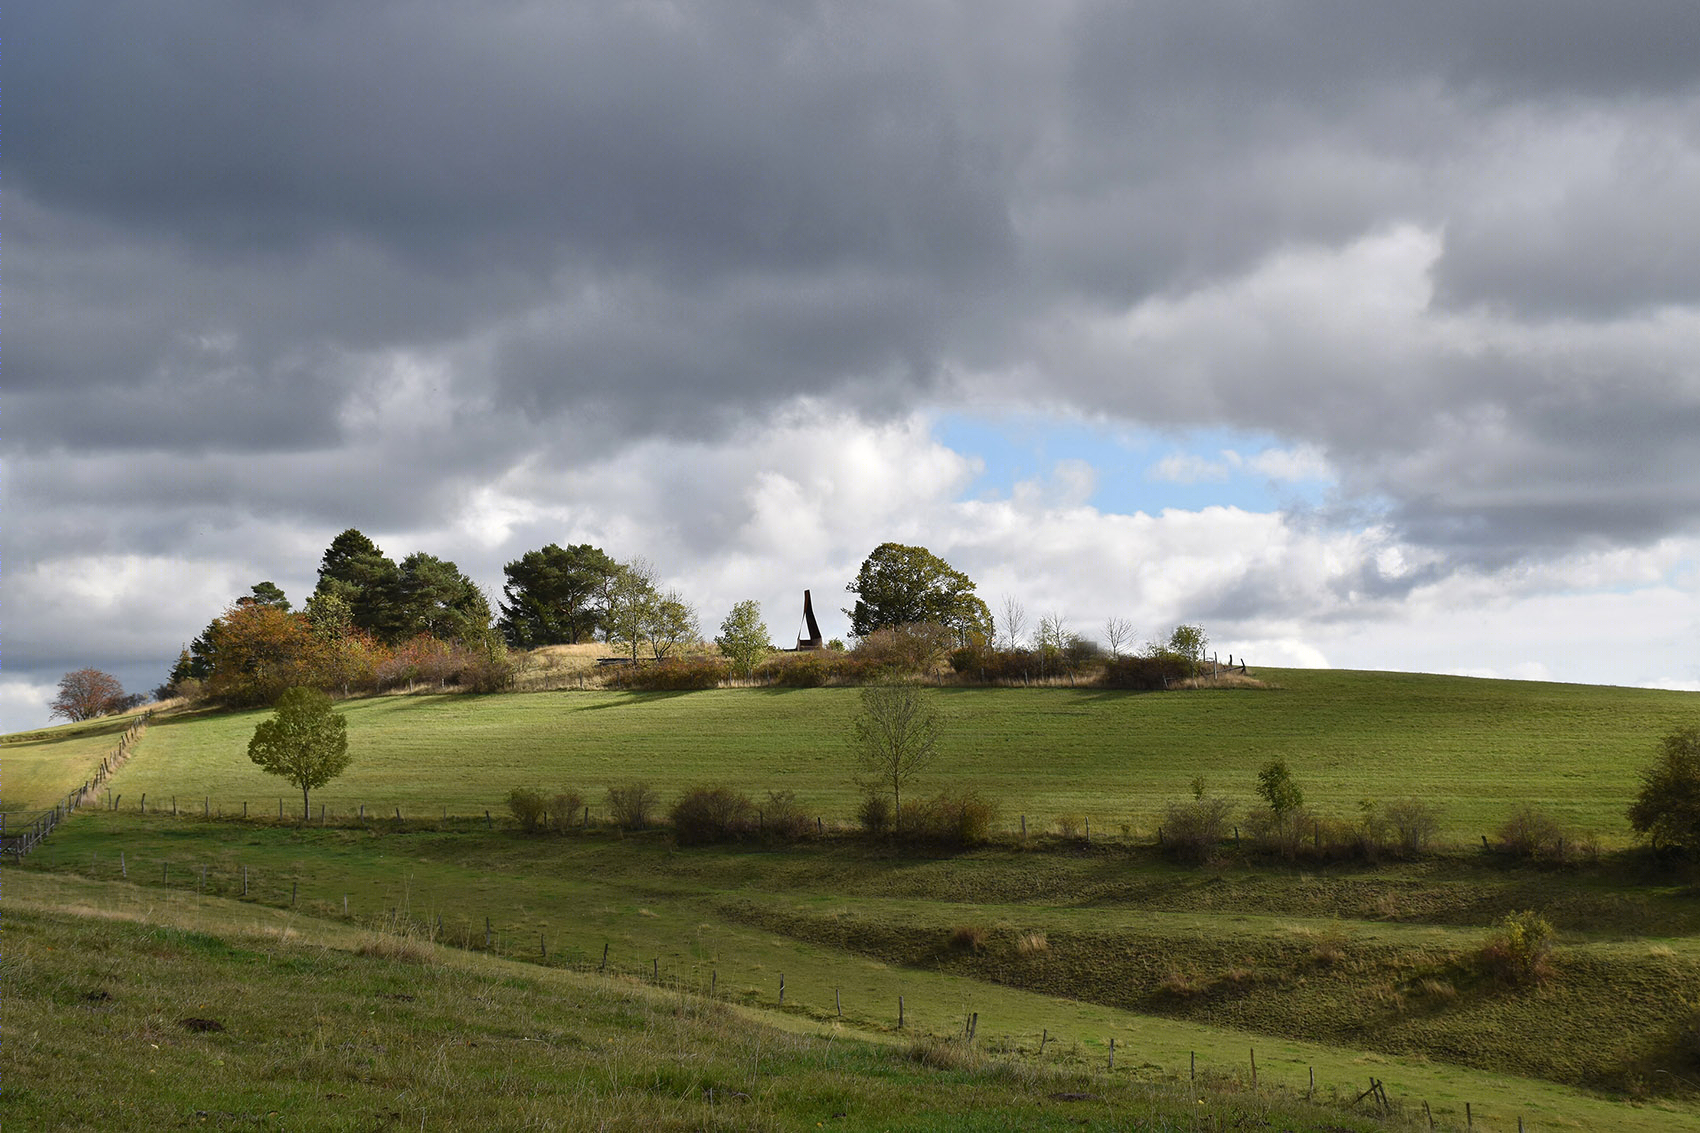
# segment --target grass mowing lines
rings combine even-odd
[[[1166,802],[1186,797],[1195,774],[1242,806],[1252,802],[1256,769],[1271,758],[1286,758],[1312,807],[1337,818],[1355,819],[1359,801],[1418,795],[1442,805],[1442,837],[1469,844],[1494,831],[1516,802],[1530,801],[1609,843],[1628,839],[1623,811],[1660,734],[1700,714],[1700,694],[1395,674],[1282,670],[1267,673],[1277,689],[1144,694],[1062,689],[940,689],[938,700],[949,718],[939,758],[918,790],[970,785],[998,804],[1006,831],[1026,814],[1030,832],[1047,831],[1065,813],[1091,818],[1094,836],[1152,838]],[[607,785],[644,778],[669,802],[690,785],[723,784],[760,798],[769,790],[788,790],[829,823],[850,821],[860,793],[845,747],[857,689],[806,690],[727,689],[685,694],[558,692],[486,697],[438,696],[388,697],[344,703],[356,757],[347,774],[316,794],[316,803],[345,816],[366,803],[369,814],[483,814],[515,786],[577,789],[600,811]],[[282,785],[247,762],[245,750],[257,713],[161,718],[114,785],[132,806],[144,790],[152,800],[211,798],[224,809],[274,808]]]

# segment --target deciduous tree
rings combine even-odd
[[[642,628],[653,657],[658,661],[664,660],[700,640],[701,633],[699,620],[695,612],[676,590],[657,594]]]
[[[619,566],[607,591],[607,607],[604,623],[609,641],[626,644],[634,664],[638,660],[641,647],[647,639],[647,632],[656,614],[660,596],[655,585],[653,568],[642,558]]]
[[[310,792],[340,775],[350,762],[345,719],[333,711],[330,698],[316,689],[297,687],[288,689],[279,698],[272,716],[258,724],[248,747],[249,758],[267,773],[281,776],[303,791],[303,819],[310,817]]]
[[[768,629],[762,619],[759,602],[751,599],[736,603],[723,621],[716,642],[721,652],[731,663],[735,674],[747,677],[752,673],[755,665],[773,649]]]
[[[66,673],[59,682],[56,698],[50,703],[51,714],[74,722],[86,720],[123,710],[126,698],[120,682],[108,673],[90,667]]]
[[[972,638],[989,639],[993,621],[983,601],[974,594],[975,582],[923,547],[886,543],[876,548],[864,561],[855,580],[845,588],[858,596],[853,607],[844,611],[851,619],[851,632],[860,638],[880,629],[921,622],[939,622],[957,634],[959,646]]]
[[[1627,812],[1632,828],[1659,849],[1680,847],[1691,856],[1700,855],[1700,728],[1684,727],[1667,734],[1660,742],[1659,754],[1651,765],[1641,772],[1641,788]]]
[[[901,796],[904,787],[936,757],[941,720],[929,694],[912,684],[891,683],[867,686],[861,690],[861,712],[854,722],[853,748],[866,776],[865,787],[890,790],[897,829],[902,830]]]
[[[322,643],[313,633],[305,618],[270,605],[236,603],[210,626],[207,634],[212,662],[205,689],[210,696],[236,706],[270,704],[288,687],[319,684],[318,662]]]

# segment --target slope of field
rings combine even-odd
[[[7,901],[8,948],[0,988],[7,1004],[8,1041],[0,1048],[0,1122],[19,1129],[127,1131],[177,1128],[647,1130],[1057,1130],[1278,1128],[1321,1133],[1369,1132],[1384,1125],[1267,1085],[1256,1094],[1210,1076],[1194,1088],[1125,1066],[1116,1074],[1067,1061],[1004,1058],[960,1042],[867,1037],[792,1013],[758,1012],[628,978],[605,978],[442,948],[420,939],[226,902],[134,893],[126,886],[31,877]]]
[[[1694,914],[1681,891],[1644,884],[1598,895],[1602,878],[1530,870],[1503,876],[1402,867],[1316,877],[1264,871],[1195,871],[1133,861],[1119,854],[1077,856],[997,850],[940,858],[834,844],[777,852],[731,849],[672,850],[663,836],[523,836],[470,823],[396,833],[391,823],[343,829],[92,812],[77,817],[8,880],[8,899],[58,885],[103,887],[137,916],[176,906],[210,919],[184,925],[208,930],[243,908],[268,923],[402,924],[446,943],[546,967],[608,970],[847,1027],[891,1034],[905,996],[905,1033],[953,1034],[975,1013],[981,1049],[1033,1059],[1048,1032],[1047,1063],[1106,1068],[1109,1038],[1118,1038],[1122,1071],[1159,1082],[1186,1076],[1192,1053],[1205,1073],[1245,1079],[1254,1048],[1265,1086],[1304,1087],[1311,1068],[1321,1091],[1351,1099],[1371,1074],[1414,1107],[1427,1100],[1444,1124],[1458,1126],[1469,1102],[1479,1128],[1509,1129],[1522,1114],[1537,1128],[1700,1129],[1693,1101],[1669,1095],[1690,1071],[1682,1048],[1700,983],[1700,949],[1691,936]],[[1529,902],[1552,910],[1562,927],[1555,980],[1524,991],[1484,984],[1469,959],[1483,930],[1374,919],[1356,889],[1440,895],[1486,889],[1473,918],[1486,923],[1490,902]],[[1635,905],[1653,941],[1614,941],[1605,924]],[[1649,1092],[1638,1108],[1578,1092],[1581,1084]],[[1256,888],[1263,913],[1242,912],[1241,896]],[[1037,931],[1046,943],[1023,951],[1022,939]],[[960,946],[964,928],[981,938]]]
[[[1627,841],[1625,808],[1661,734],[1700,718],[1700,694],[1404,674],[1267,669],[1273,689],[1144,694],[1064,689],[939,689],[938,700],[949,718],[940,757],[917,785],[922,792],[972,786],[1000,806],[1005,829],[1024,815],[1037,831],[1066,813],[1091,818],[1095,833],[1151,837],[1166,802],[1187,796],[1193,776],[1243,804],[1253,801],[1256,769],[1273,756],[1287,759],[1310,805],[1327,814],[1355,818],[1361,800],[1421,796],[1442,808],[1443,837],[1468,843],[1495,829],[1517,803],[1529,802],[1610,845]],[[644,779],[669,800],[687,785],[725,784],[761,797],[768,790],[790,790],[829,824],[849,820],[860,792],[846,738],[859,703],[856,689],[776,690],[731,689],[692,693],[551,692],[497,696],[396,696],[344,703],[354,758],[348,773],[315,796],[335,814],[366,807],[414,814],[498,812],[510,787],[578,790],[598,807],[609,784]],[[299,796],[249,763],[244,750],[260,713],[190,714],[157,719],[137,757],[110,785],[129,808],[141,800],[226,810],[299,808]]]
[[[63,801],[67,792],[90,780],[102,759],[114,750],[122,733],[135,720],[135,712],[0,737],[0,812],[27,813],[38,811]]]

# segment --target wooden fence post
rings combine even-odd
[[[904,997],[899,994],[898,1001],[898,1028],[901,1029],[904,1027]]]

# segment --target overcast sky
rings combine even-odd
[[[92,664],[139,691],[160,683],[180,647],[253,582],[271,578],[302,602],[330,538],[358,526],[397,559],[418,549],[451,559],[499,597],[503,563],[547,542],[597,544],[619,559],[643,555],[716,626],[735,600],[758,597],[776,640],[790,639],[808,586],[829,636],[846,630],[844,585],[878,542],[922,543],[971,575],[995,611],[1007,594],[1091,637],[1114,615],[1151,637],[1180,621],[1203,623],[1217,648],[1260,664],[1406,669],[1700,688],[1700,6],[1691,2],[1165,3],[477,3],[437,0],[59,0],[7,9],[4,649],[0,727],[36,726],[63,671]]]

